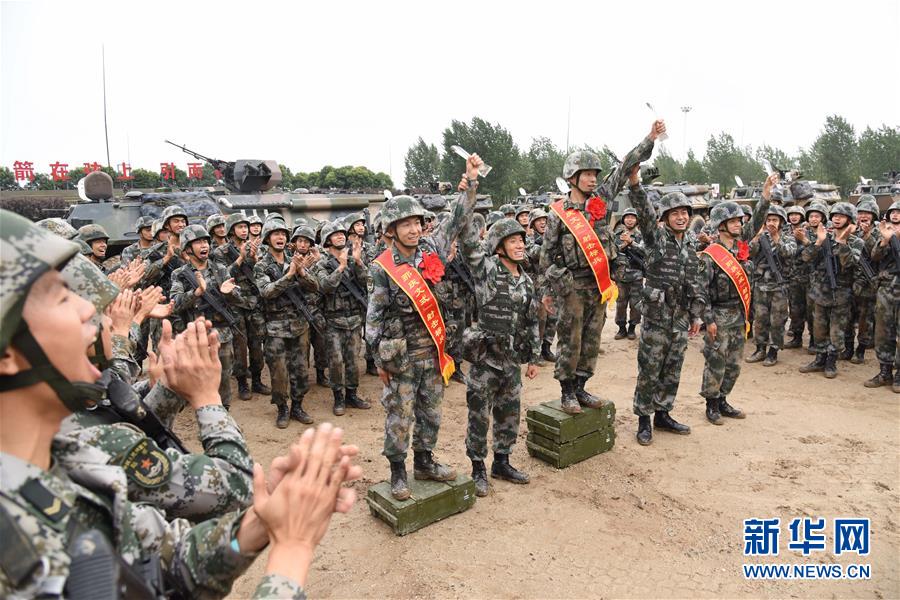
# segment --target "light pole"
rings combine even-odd
[[[686,150],[687,128],[687,119],[688,113],[692,110],[692,106],[683,106],[679,109],[684,113],[683,136],[683,153],[686,157]]]

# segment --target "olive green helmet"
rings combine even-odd
[[[885,215],[888,216],[894,211],[900,211],[900,201],[894,201],[888,208],[885,212]]]
[[[98,224],[93,223],[91,224],[85,225],[78,229],[78,238],[88,244],[97,240],[108,240],[109,236],[103,227]]]
[[[503,213],[499,211],[491,211],[486,218],[486,226],[488,230],[497,222],[505,217]]]
[[[65,239],[72,240],[78,235],[78,231],[70,224],[62,218],[47,218],[36,222],[35,225],[49,231]]]
[[[515,219],[504,217],[497,221],[490,229],[487,236],[488,249],[491,254],[495,253],[497,249],[507,237],[519,234],[525,237],[525,230]]]
[[[508,215],[515,215],[516,210],[514,205],[510,204],[511,203],[507,203],[500,206],[498,210],[505,216]]]
[[[733,201],[726,201],[718,204],[711,210],[709,222],[713,230],[718,231],[720,225],[732,219],[738,218],[742,218],[744,214],[740,205]]]
[[[151,229],[151,234],[154,240],[156,240],[158,235],[163,229],[163,223],[162,219],[158,219],[153,222]]]
[[[275,231],[284,231],[286,235],[290,236],[290,230],[283,220],[274,219],[266,222],[263,226],[260,236],[263,244],[268,244],[268,236]]]
[[[330,236],[336,233],[342,233],[347,234],[347,227],[339,218],[324,225],[321,231],[321,239],[323,247],[329,247],[331,244],[329,240]]]
[[[818,201],[813,201],[810,205],[806,207],[806,216],[808,217],[810,212],[819,212],[822,216],[823,220],[827,218],[829,214],[829,210],[826,205]]]
[[[254,214],[247,217],[247,221],[249,225],[259,224],[263,224],[263,222],[258,215]]]
[[[514,218],[518,218],[520,214],[525,213],[530,213],[532,208],[527,205],[523,204],[523,205],[516,206]]]
[[[839,214],[847,216],[850,220],[851,223],[855,223],[857,216],[857,208],[848,202],[841,201],[834,204],[831,208],[829,215],[829,217],[833,215]]]
[[[638,214],[636,209],[631,207],[626,209],[625,209],[622,214],[623,218],[628,215],[632,215],[638,218]]]
[[[569,154],[565,161],[562,174],[563,178],[567,180],[573,176],[578,172],[584,170],[596,170],[598,173],[602,171],[602,165],[599,157],[591,151],[576,151]]]
[[[806,211],[803,207],[796,205],[789,207],[786,211],[786,215],[795,214],[799,214],[804,221],[806,217]]]
[[[877,218],[880,213],[875,197],[869,194],[865,194],[859,197],[856,207],[857,213],[862,212],[868,212],[872,214]]]
[[[243,213],[237,212],[229,214],[225,220],[226,235],[231,235],[233,228],[237,225],[241,223],[245,223],[249,225],[249,220]]]
[[[740,204],[742,212],[746,216],[752,216],[752,211],[750,207],[748,205],[742,204],[741,206]]]
[[[188,216],[185,210],[180,205],[170,205],[164,209],[160,217],[162,221],[162,227],[166,228],[170,219],[174,217],[181,217],[188,221]]]
[[[306,224],[301,224],[296,226],[291,234],[290,239],[293,242],[296,238],[301,237],[307,238],[311,244],[315,244],[315,232],[313,228]]]
[[[180,249],[185,252],[191,243],[197,240],[205,239],[210,240],[210,235],[202,225],[193,224],[185,227],[181,232],[179,239]]]
[[[206,223],[206,229],[211,233],[214,228],[220,225],[225,225],[225,216],[221,214],[215,214],[208,217]]]
[[[272,211],[266,214],[263,220],[263,224],[273,220],[279,220],[284,221],[283,217],[280,213]]]
[[[435,213],[431,211],[426,209],[424,212],[424,217],[423,217],[425,221],[433,221],[436,217]]]
[[[152,228],[155,221],[152,216],[140,216],[135,223],[134,230],[139,233],[142,229],[147,228]]]
[[[659,216],[660,220],[664,220],[666,213],[677,208],[687,208],[690,215],[693,213],[691,202],[684,193],[675,191],[677,192],[670,192],[662,196],[659,202]]]
[[[533,225],[534,221],[541,218],[548,218],[548,213],[542,209],[538,208],[534,208],[536,209],[531,210],[529,214],[529,226]]]
[[[382,218],[382,225],[385,230],[389,229],[392,225],[401,220],[411,217],[419,217],[424,225],[424,220],[425,210],[417,200],[411,196],[405,195],[397,195],[385,201],[379,213]]]
[[[351,213],[351,214],[344,217],[343,221],[348,231],[351,229],[354,224],[361,221],[365,222],[365,214],[361,212]]]
[[[787,222],[787,214],[785,210],[782,206],[775,205],[771,205],[767,211],[767,215],[774,215],[780,217],[782,225]]]

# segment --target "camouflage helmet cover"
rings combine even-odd
[[[266,213],[264,220],[263,218],[263,223],[266,223],[272,220],[280,220],[284,221],[284,217],[280,214],[282,213],[274,212],[275,211]]]
[[[832,206],[830,211],[829,216],[839,214],[847,216],[851,222],[855,223],[857,216],[857,208],[848,202],[838,202]]]
[[[787,214],[784,208],[780,206],[776,205],[770,205],[766,215],[773,215],[777,216],[781,218],[783,224],[787,222]]]
[[[509,203],[504,203],[506,204],[501,205],[498,210],[505,215],[511,214],[515,214],[516,210],[514,205]]]
[[[752,211],[750,207],[748,205],[742,204],[741,206],[740,204],[742,212],[746,216],[752,216]]]
[[[733,201],[725,201],[716,205],[710,212],[710,226],[717,231],[720,225],[732,219],[739,218],[743,218],[744,214],[740,205]]]
[[[622,216],[623,218],[628,215],[632,215],[636,217],[638,216],[637,210],[634,208],[628,208],[623,211]]]
[[[414,197],[407,195],[397,195],[385,201],[380,211],[382,218],[382,225],[386,231],[392,225],[401,220],[411,217],[419,217],[423,222],[425,211],[421,204]]]
[[[61,271],[63,277],[71,290],[94,305],[97,318],[116,297],[119,293],[119,288],[92,262],[83,256],[79,255],[74,257]]]
[[[206,223],[206,229],[211,233],[214,228],[220,225],[225,225],[225,216],[221,214],[215,214],[208,217]]]
[[[885,212],[886,215],[890,215],[891,212],[896,211],[900,211],[900,201],[894,201],[888,208]]]
[[[817,201],[813,201],[810,205],[806,207],[806,214],[807,218],[810,212],[819,212],[822,216],[823,219],[827,218],[829,213],[828,207],[824,204]]]
[[[290,230],[283,220],[277,219],[273,219],[267,221],[263,226],[261,233],[261,239],[264,244],[267,244],[269,235],[275,231],[284,231],[286,235],[290,236]]]
[[[806,211],[803,207],[796,205],[789,207],[786,211],[786,215],[795,214],[799,214],[804,220],[806,216]]]
[[[495,253],[504,240],[508,237],[519,234],[525,237],[525,230],[515,219],[504,217],[497,221],[489,230],[487,237],[488,248],[491,254]]]
[[[424,213],[424,219],[427,221],[431,221],[435,219],[436,217],[435,213],[431,211],[426,209]]]
[[[153,217],[148,215],[139,217],[135,223],[135,232],[140,232],[144,228],[152,228],[155,221]]]
[[[248,224],[252,225],[255,224],[263,224],[263,222],[258,215],[255,214],[247,216],[247,220]]]
[[[225,220],[226,235],[231,235],[233,229],[236,225],[241,223],[245,223],[249,225],[249,220],[243,213],[237,212],[228,215]]]
[[[584,170],[593,170],[602,171],[602,165],[599,157],[591,151],[577,151],[569,154],[566,159],[564,164],[562,176],[567,180],[573,176],[578,172]]]
[[[163,223],[162,219],[158,219],[153,222],[151,229],[151,235],[155,240],[160,231],[163,231]]]
[[[863,194],[858,200],[856,207],[857,213],[862,212],[869,212],[877,217],[880,213],[875,197],[869,194]]]
[[[70,224],[62,218],[54,217],[56,218],[47,218],[36,222],[35,225],[51,232],[65,239],[72,240],[78,235],[78,231]]]
[[[486,226],[488,230],[497,222],[502,219],[505,218],[503,213],[499,211],[491,211],[486,218]]]
[[[666,214],[670,211],[677,208],[687,208],[689,213],[692,214],[692,203],[684,193],[676,191],[677,192],[669,192],[661,197],[659,203],[659,209],[660,219],[664,219]]]
[[[330,236],[336,233],[343,233],[346,235],[348,230],[347,227],[341,219],[337,219],[328,223],[322,228],[320,238],[322,242],[323,246],[327,247],[331,244],[329,240]]]
[[[181,232],[179,239],[180,248],[184,253],[193,241],[204,239],[210,239],[210,235],[202,225],[194,224],[185,227]]]
[[[518,205],[515,209],[515,217],[517,218],[520,214],[525,213],[529,213],[531,212],[531,208],[529,205],[525,204],[520,204],[522,205]]]
[[[344,223],[349,230],[356,223],[360,221],[365,222],[365,216],[363,212],[356,212],[348,215],[343,219]]]
[[[92,223],[83,226],[78,229],[78,238],[83,241],[89,244],[94,241],[99,239],[108,240],[109,236],[105,230],[100,224]]]
[[[531,210],[529,214],[529,227],[533,224],[535,220],[542,218],[548,218],[548,213],[542,209],[538,208],[534,208],[536,209]]]
[[[315,233],[314,229],[307,224],[302,223],[293,228],[290,239],[293,242],[297,237],[302,237],[307,238],[313,245],[315,242]]]
[[[184,218],[187,222],[188,216],[185,210],[179,205],[170,205],[164,209],[160,217],[162,221],[162,227],[165,228],[171,218],[178,216]]]

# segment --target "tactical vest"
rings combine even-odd
[[[594,280],[594,274],[587,259],[577,241],[565,224],[557,215],[553,213],[559,221],[559,229],[560,233],[557,254],[552,261],[559,266],[563,266],[568,269],[574,278]],[[612,261],[617,256],[613,249],[607,229],[603,226],[601,221],[597,221],[593,228],[607,256],[608,260]],[[588,221],[591,216],[582,209],[582,213]]]
[[[176,255],[173,255],[169,262],[161,267],[161,275],[156,285],[162,288],[163,292],[168,296],[171,290],[171,280],[172,274],[186,263]],[[166,244],[160,243],[147,254],[147,262],[156,262],[162,260],[165,255]]]
[[[430,334],[409,297],[397,285],[389,276],[385,275],[388,280],[389,303],[385,315],[385,339],[405,338],[407,343],[407,350],[411,358],[419,358],[437,352]],[[423,239],[418,248],[423,251],[435,252],[434,248]],[[431,282],[423,278],[423,280],[437,299],[434,287]],[[441,306],[442,315],[446,319],[446,308]]]
[[[525,323],[534,292],[531,282],[526,283],[524,293],[510,293],[514,285],[513,276],[505,267],[501,266],[497,269],[495,278],[496,292],[487,303],[480,307],[478,324],[489,336],[494,338],[494,344],[488,344],[489,349],[521,362],[527,361],[527,334]],[[519,277],[528,277],[524,273]]]
[[[711,283],[708,290],[710,306],[714,308],[743,308],[742,301],[736,287],[729,276],[710,257],[709,264],[713,274]]]
[[[272,298],[263,298],[264,313],[267,320],[287,320],[295,317],[295,309],[291,301],[286,294],[280,294]],[[274,260],[270,260],[264,270],[273,283],[280,280],[286,272],[281,265]],[[289,259],[285,257],[286,264]]]
[[[221,328],[227,328],[228,324],[225,318],[206,301],[205,294],[197,298],[193,307],[187,312],[194,313],[182,315],[186,323],[194,320],[198,314],[212,322],[214,326]],[[207,294],[218,294],[223,305],[229,308],[225,299],[218,289],[219,284],[212,274],[211,267],[210,263],[207,269],[201,271],[207,284]],[[193,294],[196,287],[188,279],[185,269],[193,269],[192,265],[188,265],[177,271],[173,276],[180,277],[185,293]],[[195,278],[198,271],[194,268],[194,274]]]
[[[323,293],[323,303],[326,318],[333,318],[351,316],[359,313],[360,303],[354,297],[344,284],[338,284],[337,288],[333,291],[329,293]],[[330,255],[325,260],[324,267],[329,274],[333,274],[339,266],[338,260],[334,256]],[[342,278],[353,278],[349,271],[352,268],[348,262],[348,266],[342,274]],[[364,288],[360,289],[365,293]]]
[[[657,289],[665,292],[666,302],[670,307],[679,306],[687,309],[692,293],[688,282],[689,278],[696,275],[692,272],[688,272],[688,261],[694,251],[685,237],[680,248],[672,232],[667,231],[662,235],[658,236],[658,242],[663,245],[648,248],[645,263],[647,267],[645,285],[648,290]]]

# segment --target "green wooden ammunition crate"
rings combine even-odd
[[[454,514],[467,510],[473,506],[476,500],[474,483],[469,476],[459,475],[455,480],[446,482],[424,481],[415,480],[410,472],[408,483],[412,497],[404,501],[398,501],[392,497],[389,482],[381,482],[369,488],[366,499],[372,514],[388,523],[397,535],[402,536],[422,528]]]
[[[570,415],[562,411],[559,400],[554,400],[531,407],[527,410],[526,417],[529,432],[552,440],[558,444],[572,442],[581,437],[596,431],[613,427],[615,418],[615,404],[608,400],[604,400],[602,406],[597,409],[582,407],[583,413],[576,415]]]
[[[530,455],[561,469],[612,449],[614,445],[616,435],[613,427],[608,427],[603,429],[591,432],[572,441],[560,444],[551,439],[533,433],[529,433],[526,440],[527,449]]]

